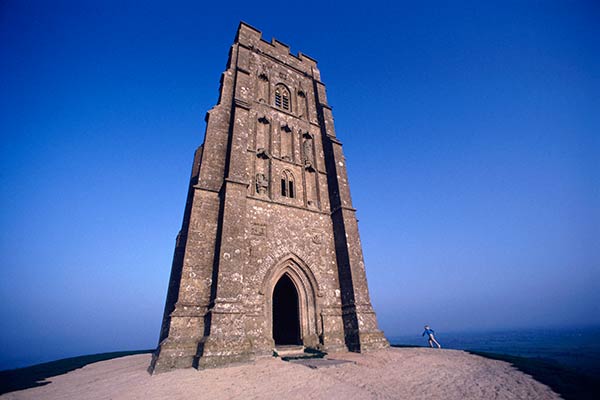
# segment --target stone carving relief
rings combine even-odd
[[[269,183],[268,179],[264,174],[260,173],[256,174],[256,192],[259,194],[266,194],[268,190]]]
[[[251,224],[251,234],[257,236],[265,236],[266,234],[266,225],[260,224]]]
[[[323,238],[321,233],[314,233],[311,239],[314,244],[320,244],[323,242]]]
[[[313,145],[312,138],[307,132],[302,136],[305,138],[303,142],[303,157],[304,167],[308,170],[313,171],[315,170],[314,166],[313,149]]]

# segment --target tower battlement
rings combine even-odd
[[[283,57],[282,61],[307,73],[312,73],[312,69],[317,69],[317,61],[313,58],[301,52],[296,55],[291,53],[290,46],[273,37],[270,42],[263,39],[261,31],[244,22],[240,22],[237,33],[235,38],[235,42],[243,46],[279,59]]]

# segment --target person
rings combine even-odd
[[[434,336],[434,330],[432,329],[427,325],[424,326],[424,331],[422,335],[424,337],[426,333],[428,336],[428,342],[431,348],[432,347],[433,349],[433,343],[435,343],[439,349],[441,346],[437,341]]]

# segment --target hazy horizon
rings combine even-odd
[[[440,332],[600,326],[600,17],[600,6],[594,2],[393,2],[326,4],[215,4],[145,2],[143,8],[133,2],[9,1],[0,4],[0,128],[2,135],[0,270],[0,369],[71,356],[119,350],[152,348],[157,345],[176,236],[181,225],[193,153],[204,137],[204,115],[217,102],[219,83],[240,19],[261,30],[266,41],[274,37],[317,60],[346,157],[353,202],[357,212],[371,299],[381,328],[388,337],[419,332],[426,322]]]
[[[492,338],[494,334],[517,334],[526,332],[534,335],[539,332],[551,332],[559,334],[571,333],[590,334],[600,334],[600,325],[590,325],[588,326],[556,326],[515,328],[511,329],[453,330],[448,331],[436,329],[438,340],[447,348],[452,349],[456,348],[460,349],[477,350],[463,346],[453,346],[452,344],[463,338],[467,344],[471,344],[474,337],[478,338],[480,343],[485,344],[489,334]],[[82,350],[78,352],[72,348],[68,350],[62,349],[56,349],[51,353],[40,354],[25,356],[20,355],[14,358],[0,359],[0,371],[25,367],[68,358],[98,354],[126,351],[141,351],[146,350],[153,351],[157,348],[155,344],[145,347],[132,348],[108,347],[103,350]],[[427,338],[422,336],[423,327],[421,326],[406,331],[399,335],[391,335],[386,332],[386,338],[394,345],[403,345],[428,347]],[[594,341],[586,341],[591,347],[600,348],[600,344]],[[556,347],[560,347],[560,343],[552,343]],[[448,338],[452,339],[449,346]],[[506,349],[504,353],[511,354]],[[89,349],[89,343],[85,347]],[[538,350],[532,347],[532,351]],[[542,341],[540,345],[545,345]]]

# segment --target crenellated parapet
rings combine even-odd
[[[318,80],[321,79],[317,67],[317,61],[313,58],[299,51],[297,55],[292,54],[288,45],[274,38],[270,42],[263,39],[261,31],[244,22],[240,22],[236,36],[235,42],[243,47],[255,52],[262,54],[267,57],[271,57],[274,61],[279,62],[311,76]]]

